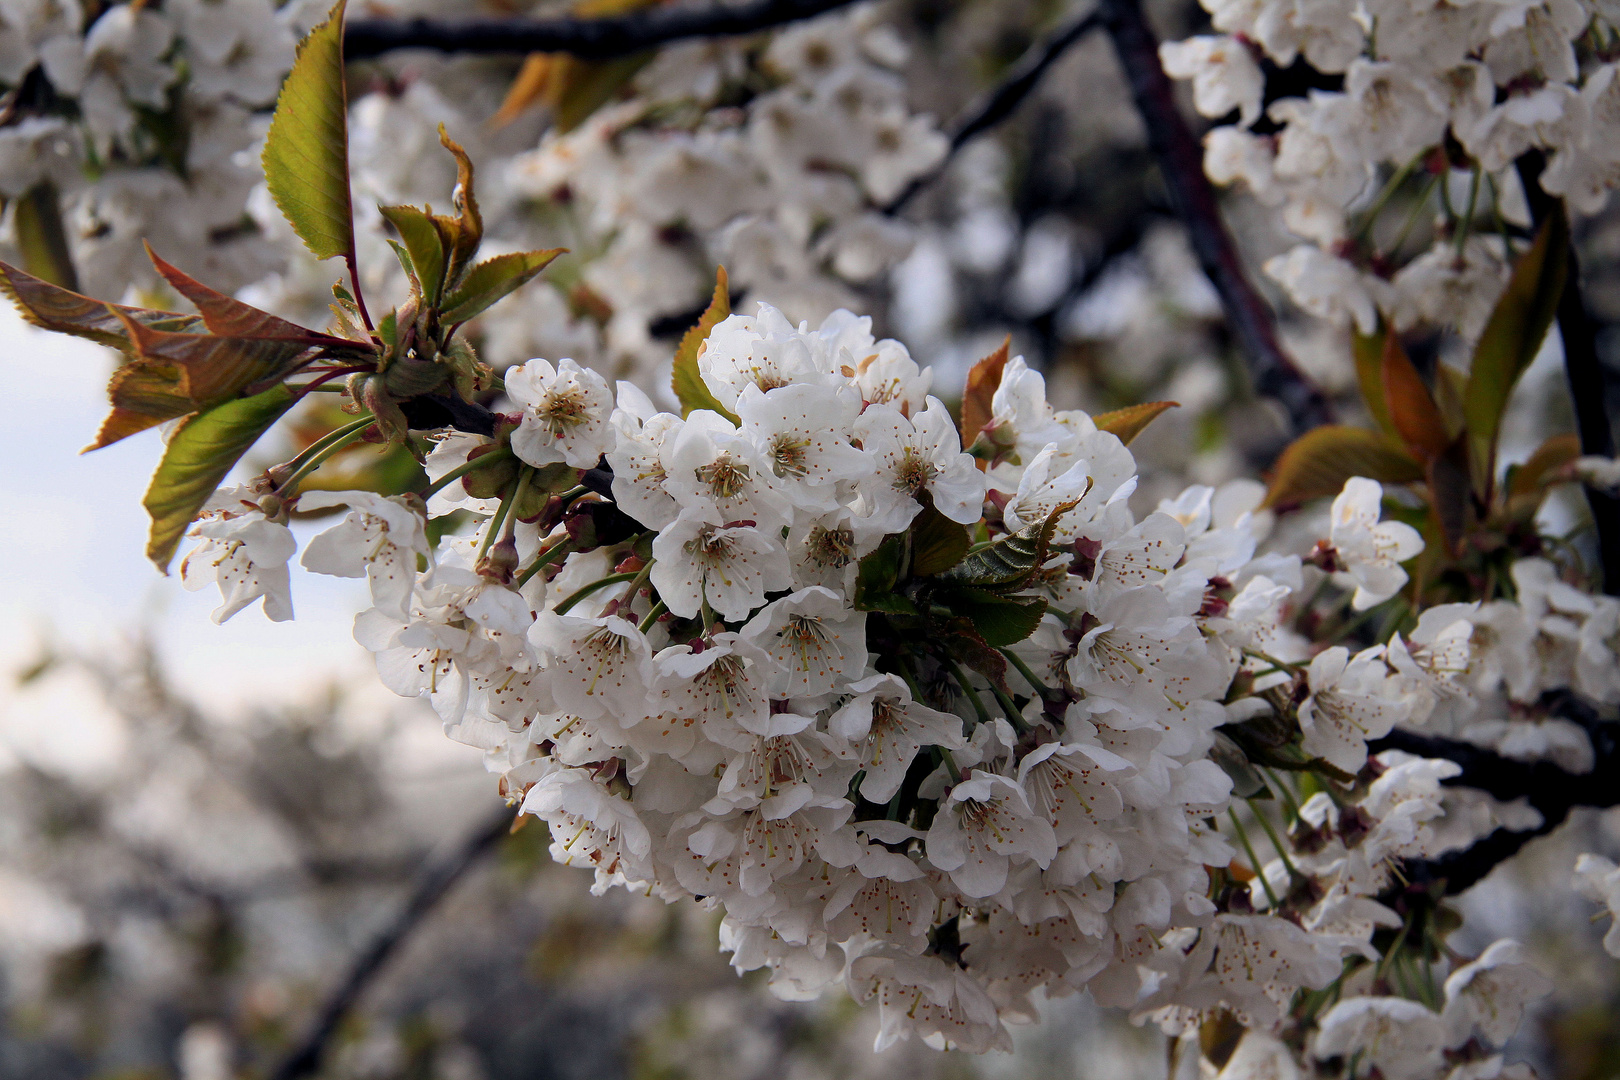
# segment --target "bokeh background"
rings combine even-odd
[[[113,353],[31,329],[0,310],[8,451],[0,478],[0,889],[0,1078],[23,1080],[222,1080],[269,1075],[375,936],[393,926],[425,869],[453,863],[501,805],[476,751],[445,740],[430,710],[384,692],[348,631],[364,586],[292,570],[297,622],[271,624],[254,608],[219,628],[208,619],[216,600],[157,574],[141,555],[146,522],[138,500],[158,453],[154,434],[79,457],[100,419]],[[801,1004],[774,1001],[757,975],[739,979],[716,950],[714,912],[617,893],[592,898],[588,874],[551,865],[542,823],[498,840],[411,929],[337,1030],[322,1075],[355,1080],[763,1080],[1164,1076],[1173,1066],[1161,1037],[1073,998],[1048,1003],[1046,1024],[1015,1033],[1016,1052],[973,1059],[907,1043],[874,1055],[876,1017],[839,996]],[[1054,405],[1100,410],[1150,399],[1182,403],[1137,443],[1146,506],[1190,483],[1250,474],[1279,429],[1247,392],[1214,298],[1170,209],[1105,37],[1071,48],[1011,120],[970,145],[905,212],[913,230],[893,267],[844,293],[936,369],[945,389],[1004,337],[1046,373]],[[1513,1049],[1548,1076],[1587,1080],[1620,1075],[1620,983],[1582,903],[1546,882],[1567,875],[1575,851],[1620,852],[1620,817],[1587,812],[1461,899],[1463,952],[1510,934],[1530,944],[1559,982]],[[879,8],[911,50],[903,71],[912,108],[955,117],[1050,27],[1082,10],[1043,0],[893,0]],[[405,54],[367,68],[375,109],[412,107],[399,85],[453,86],[462,77],[496,89],[461,106],[492,113],[518,62]],[[1620,356],[1620,214],[1585,221],[1579,236],[1608,363]],[[1291,310],[1273,293],[1289,350],[1354,415],[1346,334]],[[1522,451],[1570,425],[1554,343],[1519,390],[1510,442]],[[509,361],[568,349],[589,363],[604,346],[580,323],[546,324],[536,299],[534,340],[507,344]],[[1255,204],[1233,194],[1225,208],[1253,267],[1290,244]],[[1164,37],[1197,32],[1205,17],[1195,3],[1165,0],[1149,6]],[[487,159],[536,141],[544,119],[529,117],[473,145]],[[457,13],[555,12],[558,5],[461,4]],[[648,347],[672,349],[683,323],[665,317]],[[442,13],[442,4],[377,4],[372,14]]]

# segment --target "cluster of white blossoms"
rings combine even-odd
[[[1525,197],[1514,163],[1530,150],[1544,151],[1547,163],[1539,185],[1579,212],[1596,212],[1620,179],[1620,86],[1612,53],[1620,12],[1602,0],[1478,0],[1466,3],[1389,0],[1325,3],[1314,0],[1201,0],[1219,34],[1165,44],[1160,51],[1169,74],[1192,80],[1196,107],[1209,117],[1238,113],[1238,122],[1214,128],[1206,138],[1206,171],[1219,184],[1242,181],[1296,235],[1308,241],[1265,265],[1302,309],[1372,333],[1381,313],[1401,329],[1420,324],[1478,336],[1507,277],[1506,223],[1527,224]],[[1431,248],[1402,265],[1390,264],[1389,235],[1375,236],[1371,222],[1403,181],[1426,176],[1419,202],[1434,202],[1444,219]],[[1262,59],[1284,69],[1301,61],[1320,75],[1342,80],[1342,87],[1266,102]],[[1399,248],[1418,210],[1400,209],[1408,224],[1391,246]],[[1257,134],[1249,129],[1265,116],[1274,134]]]
[[[1137,471],[1127,446],[1083,413],[1053,411],[1040,374],[1007,360],[981,426],[966,439],[902,344],[872,339],[869,321],[840,310],[813,331],[765,304],[713,326],[694,364],[706,408],[660,412],[641,390],[566,361],[533,360],[509,372],[495,435],[446,434],[428,459],[429,497],[227,490],[211,504],[183,570],[188,585],[220,584],[225,618],[261,595],[271,618],[289,617],[287,509],[349,508],[302,556],[311,571],[368,579],[375,604],[355,626],[392,691],[430,700],[452,737],[482,748],[509,801],[549,824],[555,858],[594,869],[598,892],[616,884],[670,900],[697,898],[724,911],[721,939],[740,971],[768,966],[776,993],[803,999],[837,982],[882,1012],[880,1046],[915,1033],[937,1046],[979,1051],[1010,1046],[1006,1025],[1036,1020],[1037,998],[1081,991],[1178,1033],[1228,1015],[1248,1029],[1232,1076],[1273,1076],[1290,1030],[1317,1060],[1359,1059],[1391,1077],[1508,1075],[1495,1053],[1544,984],[1508,941],[1464,965],[1436,946],[1391,968],[1397,862],[1441,853],[1535,812],[1478,800],[1469,816],[1448,813],[1456,764],[1367,748],[1395,726],[1448,723],[1465,736],[1493,691],[1523,702],[1556,685],[1620,701],[1612,665],[1616,608],[1556,583],[1547,562],[1518,564],[1519,601],[1430,609],[1410,636],[1359,651],[1311,643],[1288,618],[1325,565],[1360,607],[1395,596],[1422,540],[1380,517],[1378,484],[1354,479],[1335,503],[1331,534],[1310,558],[1263,548],[1272,524],[1256,482],[1191,488],[1138,521],[1128,506]],[[454,514],[465,524],[430,547],[427,519]],[[1277,855],[1262,861],[1249,840],[1258,827]],[[1272,795],[1293,807],[1279,830]]]
[[[769,298],[795,317],[816,319],[857,302],[856,288],[877,282],[911,250],[915,227],[882,211],[906,186],[939,166],[949,146],[934,117],[912,110],[901,73],[908,47],[873,5],[858,5],[757,38],[673,44],[627,81],[622,92],[572,129],[552,125],[535,141],[527,114],[503,128],[489,123],[503,89],[491,67],[472,57],[418,65],[394,84],[357,96],[351,112],[351,165],[361,213],[356,223],[369,294],[403,293],[406,284],[388,248],[390,226],[366,204],[438,201],[451,183],[436,132],[441,122],[457,133],[479,165],[479,200],[490,249],[563,246],[570,252],[548,276],[480,316],[472,329],[483,357],[498,369],[534,355],[567,355],[643,385],[667,385],[668,343],[653,336],[656,322],[701,308],[714,284],[714,265],[726,265],[733,288]],[[318,319],[330,301],[328,269],[297,251],[289,234],[290,267],[258,288],[264,305]]]
[[[157,281],[143,252],[143,240],[231,290],[257,280],[284,258],[248,215],[249,196],[261,180],[254,151],[267,119],[261,111],[273,101],[294,58],[296,40],[325,10],[316,0],[277,5],[269,0],[182,0],[156,4],[82,4],[77,0],[18,0],[0,7],[0,86],[8,91],[5,119],[0,124],[0,194],[11,202],[44,184],[60,203],[64,238],[85,291],[116,299],[132,287],[149,287]],[[14,213],[7,216],[8,230],[18,231]]]

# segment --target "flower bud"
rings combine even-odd
[[[502,584],[510,584],[519,564],[519,558],[514,538],[507,536],[493,545],[489,551],[477,564],[476,571],[479,575]]]

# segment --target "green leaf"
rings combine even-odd
[[[397,229],[409,258],[411,266],[421,286],[424,302],[427,306],[436,306],[439,302],[447,264],[447,257],[440,233],[429,214],[413,205],[379,206],[380,213]]]
[[[1268,507],[1297,505],[1316,498],[1337,495],[1350,477],[1360,476],[1386,483],[1414,483],[1426,479],[1422,466],[1388,437],[1365,429],[1338,425],[1328,425],[1313,429],[1286,448],[1275,465],[1264,505]]]
[[[228,401],[191,416],[174,431],[143,501],[152,521],[146,555],[165,573],[177,545],[195,517],[243,453],[297,401],[296,395],[287,387],[278,385],[257,395]]]
[[[1392,436],[1398,436],[1386,403],[1382,372],[1385,335],[1381,332],[1362,334],[1358,331],[1352,331],[1352,353],[1359,387],[1364,403],[1370,414],[1381,430]]]
[[[570,56],[556,57],[561,62],[555,80],[558,90],[553,96],[553,120],[557,131],[564,134],[577,128],[595,112],[614,98],[657,54],[655,49],[605,61],[583,61]]]
[[[915,609],[904,598],[895,596],[894,589],[897,583],[904,552],[904,537],[900,533],[885,537],[876,549],[860,560],[852,604],[859,610],[893,610],[891,598],[901,600],[912,613]]]
[[[43,180],[17,198],[14,211],[13,230],[15,244],[29,270],[48,281],[70,290],[77,290],[79,286],[62,218],[57,187],[49,180]]]
[[[951,584],[1000,592],[1011,592],[1024,587],[1037,573],[1048,555],[1051,539],[1059,519],[1077,504],[1070,500],[1053,509],[1044,521],[1029,525],[1018,532],[1008,535],[969,553],[954,567],[940,576],[940,580]]]
[[[345,0],[339,0],[325,21],[314,27],[299,47],[296,59],[277,100],[262,159],[267,187],[280,211],[306,246],[319,260],[340,256],[353,265],[355,252],[347,152],[347,101],[342,52]]]
[[[1179,406],[1179,402],[1162,401],[1141,404],[1098,415],[1092,418],[1097,428],[1114,434],[1127,446],[1155,419],[1165,411]]]
[[[1429,499],[1448,554],[1455,557],[1459,554],[1463,538],[1472,519],[1468,441],[1465,435],[1460,435],[1426,464],[1426,474]]]
[[[1043,598],[1028,600],[1012,600],[982,589],[958,588],[941,593],[936,599],[946,605],[954,615],[968,619],[982,639],[991,647],[1007,647],[1024,640],[1034,633],[1047,609],[1047,601]]]
[[[1566,285],[1570,248],[1569,228],[1560,202],[1555,201],[1555,209],[1542,226],[1531,248],[1521,257],[1480,338],[1463,396],[1463,410],[1468,434],[1473,487],[1480,500],[1488,502],[1494,479],[1496,445],[1503,415],[1515,384],[1537,354],[1556,314],[1557,305]]]
[[[41,328],[85,338],[110,347],[128,351],[132,347],[124,317],[146,326],[179,332],[201,328],[204,322],[198,316],[111,304],[71,291],[34,276],[0,261],[0,289],[14,301],[26,321]]]
[[[914,521],[910,529],[912,540],[912,575],[920,577],[932,576],[945,572],[959,563],[971,547],[971,537],[966,527],[947,518],[934,507],[930,501]]]
[[[483,311],[533,278],[566,249],[560,248],[496,256],[476,265],[467,273],[459,286],[445,299],[440,318],[443,325],[454,326],[465,322]]]
[[[723,266],[718,268],[715,289],[710,303],[696,324],[682,337],[675,354],[672,372],[672,388],[680,404],[683,417],[695,409],[706,409],[724,415],[735,424],[739,422],[735,414],[724,408],[708,389],[699,372],[697,358],[711,329],[731,314],[727,273]]]
[[[1560,470],[1580,456],[1580,444],[1578,435],[1571,433],[1550,437],[1522,465],[1509,467],[1507,480],[1509,496],[1515,499],[1533,497],[1538,501],[1544,485],[1557,475]]]
[[[987,678],[999,690],[1007,692],[1006,675],[1007,663],[1004,657],[982,637],[969,619],[961,617],[931,622],[929,630],[930,641],[936,644],[958,661]]]

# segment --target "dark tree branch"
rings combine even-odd
[[[622,16],[594,19],[569,17],[552,19],[471,21],[355,19],[346,24],[344,48],[346,60],[372,58],[394,50],[417,49],[465,53],[501,53],[558,52],[595,60],[623,57],[678,40],[747,34],[810,18],[850,4],[853,0],[753,0],[749,3],[659,7]]]
[[[1140,0],[1102,0],[1099,9],[1129,82],[1133,99],[1146,127],[1150,144],[1174,205],[1186,227],[1198,262],[1218,293],[1232,333],[1248,363],[1256,392],[1281,402],[1296,435],[1332,420],[1333,413],[1324,396],[1299,370],[1277,341],[1273,312],[1248,280],[1239,252],[1222,218],[1214,189],[1204,173],[1202,145],[1178,109],[1171,83],[1160,64],[1157,40],[1142,11]]]
[[[1586,774],[1573,774],[1546,761],[1526,762],[1511,759],[1468,742],[1398,730],[1368,744],[1369,754],[1394,749],[1424,757],[1449,760],[1460,766],[1463,772],[1442,782],[1446,785],[1473,788],[1504,802],[1523,798],[1543,816],[1542,824],[1531,830],[1498,829],[1469,847],[1426,860],[1409,860],[1402,869],[1410,890],[1426,891],[1438,883],[1444,895],[1456,895],[1473,886],[1533,839],[1553,831],[1577,807],[1609,808],[1620,804],[1620,787],[1614,772],[1620,765],[1620,724],[1598,720],[1577,700],[1553,699],[1556,711],[1577,713],[1570,718],[1587,729],[1594,747],[1595,767]]]
[[[1010,117],[1035,88],[1053,64],[1072,46],[1103,24],[1100,14],[1094,11],[1071,22],[1028,50],[1013,67],[1002,81],[969,107],[950,126],[950,148],[941,162],[926,174],[915,179],[882,210],[892,215],[901,210],[916,194],[940,176],[960,149],[980,134],[994,127]]]
[[[504,806],[470,833],[458,848],[443,859],[424,867],[409,898],[394,919],[381,930],[352,962],[347,973],[320,1008],[309,1032],[272,1074],[272,1080],[295,1080],[317,1072],[328,1044],[339,1024],[392,956],[459,879],[512,828],[513,812]]]
[[[1585,305],[1581,288],[1579,259],[1572,243],[1569,251],[1567,282],[1558,306],[1557,319],[1563,344],[1565,368],[1583,455],[1615,456],[1615,443],[1607,410],[1604,373],[1597,351],[1595,324]],[[1620,498],[1589,486],[1584,489],[1597,533],[1604,592],[1620,596]],[[1536,227],[1552,214],[1566,213],[1560,200],[1544,192],[1539,181],[1546,162],[1541,151],[1531,151],[1517,160],[1518,171]]]

